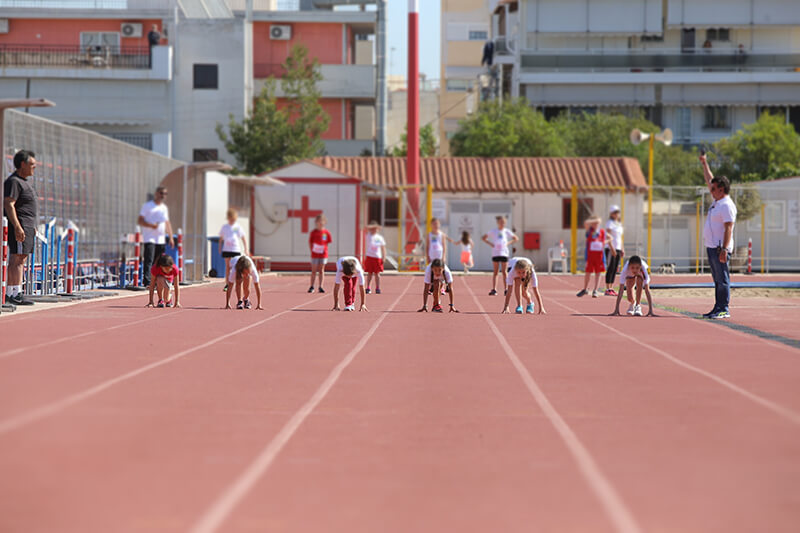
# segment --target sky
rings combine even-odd
[[[440,78],[441,66],[440,60],[441,54],[440,42],[441,34],[440,15],[441,4],[440,0],[419,0],[420,12],[419,16],[420,24],[420,71],[430,80]],[[387,19],[388,35],[389,75],[397,74],[406,76],[407,71],[408,0],[388,0],[388,15]]]

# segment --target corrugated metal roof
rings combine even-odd
[[[630,191],[646,188],[647,184],[637,159],[631,158],[475,158],[441,157],[421,159],[420,179],[422,184],[432,183],[436,191],[469,192],[560,192],[569,191],[573,185],[595,189],[624,187]],[[328,157],[313,159],[313,163],[342,174],[376,185],[392,188],[406,183],[406,159],[390,157]]]

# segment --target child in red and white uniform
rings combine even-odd
[[[251,309],[252,305],[249,298],[250,292],[250,283],[252,280],[257,296],[257,310],[263,310],[261,302],[262,294],[259,281],[259,275],[256,267],[252,259],[247,256],[238,256],[232,259],[228,282],[235,287],[238,302],[237,303],[236,309]],[[226,302],[225,309],[230,309],[230,296],[233,291],[229,289],[226,294]]]
[[[314,289],[315,276],[319,276],[318,292],[324,293],[323,284],[324,272],[328,257],[328,247],[332,241],[332,235],[326,228],[327,220],[324,215],[318,215],[315,220],[315,229],[310,232],[309,239],[309,246],[311,254],[311,285],[307,292],[312,293]]]
[[[450,312],[459,312],[454,306],[453,277],[451,272],[441,259],[434,259],[427,267],[425,271],[423,297],[423,306],[417,312],[427,312],[427,301],[429,293],[433,293],[433,303],[432,312],[443,313],[440,303],[440,288],[449,293],[450,303]]]
[[[602,221],[600,217],[593,217],[586,220],[586,263],[584,285],[583,289],[577,293],[578,298],[588,294],[588,287],[592,273],[595,274],[594,288],[592,292],[592,298],[599,298],[598,287],[601,275],[605,273],[605,260],[604,249],[607,243],[611,243],[611,237],[599,226]]]
[[[149,298],[149,302],[146,307],[154,307],[153,298],[156,291],[159,299],[156,307],[162,308],[174,306],[170,297],[170,291],[174,289],[175,295],[174,307],[181,308],[179,301],[179,271],[172,257],[163,253],[151,268],[150,273]]]
[[[646,294],[649,310],[647,316],[656,316],[654,312],[654,307],[651,294],[649,289],[650,277],[648,264],[638,256],[632,256],[624,265],[620,275],[620,284],[615,309],[611,316],[620,315],[619,308],[623,293],[625,290],[630,305],[627,311],[627,315],[642,316],[641,302],[642,290]]]
[[[546,314],[540,292],[538,288],[538,280],[534,268],[533,260],[523,257],[513,257],[509,262],[509,271],[506,280],[507,287],[504,308],[502,312],[504,314],[509,312],[509,303],[513,292],[517,305],[515,313],[521,314],[526,311],[529,315],[534,313],[534,306],[532,302],[531,288],[536,299],[539,314]],[[521,299],[524,299],[527,305],[524,312]]]
[[[374,276],[375,281],[375,294],[381,294],[380,283],[380,274],[384,269],[384,259],[386,255],[386,240],[379,234],[380,226],[376,221],[371,221],[367,227],[368,231],[366,238],[366,249],[364,265],[364,269],[367,274],[366,287],[366,294],[370,294],[370,287]]]
[[[354,311],[356,285],[360,290],[361,303],[359,311],[368,311],[365,304],[366,294],[364,286],[364,271],[361,264],[357,258],[352,256],[346,256],[341,258],[337,262],[337,266],[333,296],[334,296],[334,306],[332,310],[336,311],[340,310],[339,303],[339,289],[341,284],[343,289],[344,307],[344,311]]]

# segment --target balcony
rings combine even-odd
[[[48,45],[0,44],[0,69],[5,77],[66,78],[95,79],[99,78],[124,79],[148,79],[171,80],[172,46],[157,46],[152,48],[152,59],[149,47],[109,46]]]
[[[326,140],[324,143],[327,154],[333,156],[352,157],[359,156],[366,152],[374,153],[375,148],[373,140]]]
[[[317,86],[324,98],[351,98],[374,99],[376,95],[376,70],[374,65],[320,65],[323,78]],[[254,67],[254,78],[262,82],[256,84],[256,90],[260,91],[263,85],[263,80],[271,76],[280,77],[284,71],[281,64],[260,64],[256,63]],[[284,96],[278,85],[277,96]]]

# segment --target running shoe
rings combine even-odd
[[[307,292],[309,293],[313,293],[314,291],[314,289],[313,284],[308,290]]]
[[[370,294],[371,293],[371,289],[370,288],[366,288],[365,291],[366,294]]]
[[[243,301],[239,300],[236,307],[237,310],[241,310],[244,309]]]
[[[439,313],[443,313],[443,309],[442,309],[441,305],[437,304],[438,305],[433,306],[432,311],[433,312]]]
[[[599,292],[597,290],[593,290],[592,293],[592,298],[598,298],[599,296]]]
[[[534,305],[531,303],[527,305],[526,309],[526,313],[531,314],[535,313],[534,312]]]
[[[613,289],[607,289],[604,293],[605,296],[617,296],[617,292]]]
[[[432,295],[433,293],[433,288],[431,288],[433,287],[429,288],[429,295]]]
[[[702,315],[703,318],[708,319],[710,319],[719,312],[717,310],[716,308],[711,311]]]
[[[375,294],[379,294],[377,295],[381,294],[381,290],[382,289],[378,288],[375,290]]]
[[[165,302],[163,300],[159,300],[156,306],[156,307],[160,308],[164,308],[165,306]]]
[[[711,319],[723,319],[730,318],[731,316],[729,311],[719,311],[709,317]]]
[[[165,304],[167,308],[171,308],[172,306],[172,300],[170,299],[165,302]]]
[[[14,305],[34,305],[34,302],[25,298],[21,293],[14,296],[6,296],[6,303]]]
[[[636,305],[634,309],[634,316],[639,316],[639,317],[643,316],[642,308],[641,305]]]
[[[521,306],[517,306],[515,312],[517,314],[523,314],[523,307]]]
[[[318,289],[318,293],[325,293],[325,290],[320,286]]]
[[[351,311],[351,312],[355,311],[355,309],[354,305],[344,306],[344,311]]]
[[[489,292],[489,296],[495,296],[497,295],[497,291],[494,289],[493,289]]]
[[[252,305],[249,299],[245,299],[243,303],[244,303],[244,308],[247,309],[251,309],[252,307]]]
[[[577,297],[582,297],[589,293],[588,292],[589,291],[585,290],[586,289],[582,290],[577,293]]]
[[[446,294],[446,290],[443,286],[441,289],[441,295],[445,295]]]
[[[628,308],[627,313],[628,315],[632,316],[634,315],[636,306],[634,304],[630,304]]]

